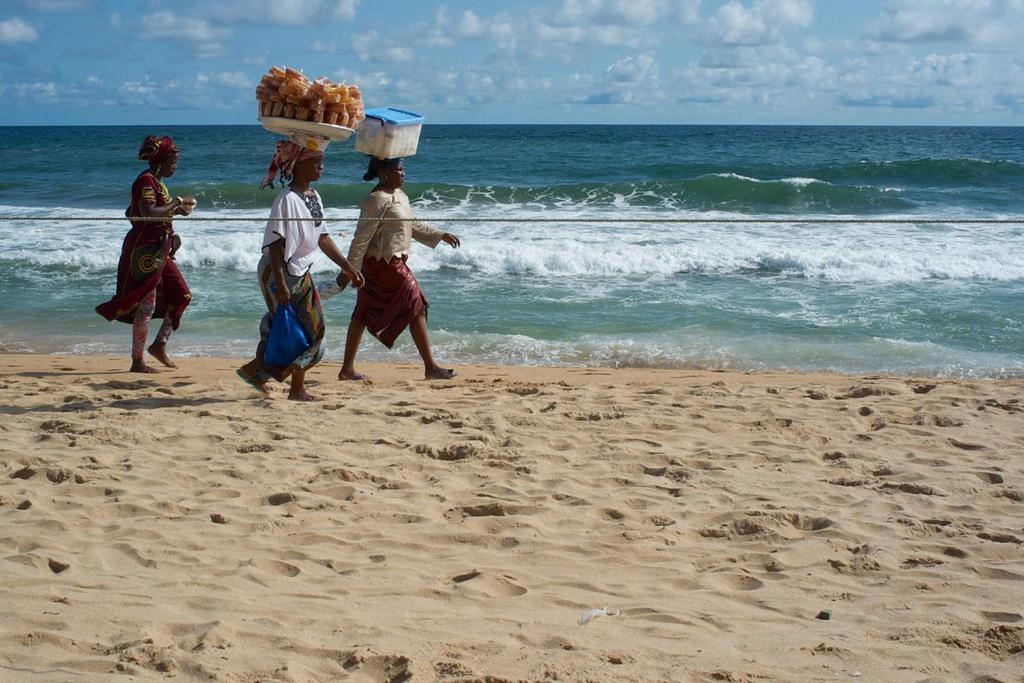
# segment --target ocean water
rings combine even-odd
[[[1024,128],[920,128],[661,126],[428,126],[423,129],[418,155],[406,160],[408,193],[420,218],[460,235],[463,249],[414,247],[410,264],[431,300],[430,329],[437,354],[444,362],[815,370],[978,377],[1024,376]],[[172,193],[198,196],[197,217],[250,219],[177,223],[184,244],[177,258],[193,291],[193,302],[170,344],[175,355],[249,356],[254,351],[263,304],[254,276],[265,219],[275,191],[257,189],[277,138],[256,126],[0,128],[0,349],[63,353],[128,353],[129,326],[103,321],[92,308],[112,294],[120,245],[128,225],[122,216],[132,181],[142,169],[135,152],[146,133],[173,134],[182,152],[177,174],[167,181]],[[337,240],[346,250],[360,202],[371,186],[361,181],[366,161],[350,141],[331,146],[320,190]],[[326,302],[329,358],[338,360],[355,297],[349,291]],[[407,334],[391,352],[367,336],[361,354],[363,360],[415,360],[415,351]],[[914,222],[924,220],[1012,219],[1012,224]],[[314,268],[321,281],[332,277],[336,269],[323,257]],[[445,218],[489,219],[484,222],[444,223]],[[11,216],[39,216],[53,220],[20,222]],[[817,224],[790,221],[815,218],[843,221]],[[673,218],[702,219],[695,223],[655,222]]]

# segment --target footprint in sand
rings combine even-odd
[[[1007,581],[1024,581],[1024,575],[999,568],[984,566],[970,568],[979,576],[985,578]]]
[[[349,673],[358,673],[360,680],[364,680],[374,683],[402,683],[412,679],[412,674],[409,670],[410,661],[407,657],[390,655],[357,655],[353,654],[341,664]]]
[[[241,454],[256,453],[263,452],[261,453],[271,452],[275,449],[271,444],[259,443],[254,444],[250,444],[239,446],[235,451]]]
[[[512,505],[500,502],[492,502],[483,504],[462,506],[450,510],[446,516],[453,514],[463,517],[513,516],[511,515],[532,514],[536,509],[529,507]]]
[[[514,577],[507,575],[498,575],[486,573],[475,569],[455,576],[451,579],[459,591],[490,598],[511,597],[518,597],[529,591],[517,583]]]
[[[765,583],[754,577],[742,574],[714,574],[709,577],[711,583],[717,587],[728,592],[741,591],[752,591],[757,590],[763,587]]]
[[[332,499],[336,501],[351,501],[355,494],[355,487],[344,485],[339,485],[318,491],[315,491],[316,495],[324,496]]]
[[[48,561],[48,566],[51,571],[55,574],[59,574],[63,572],[69,568],[70,564],[63,562],[50,558]]]
[[[469,459],[481,455],[483,451],[482,447],[472,444],[455,444],[436,448],[425,444],[421,444],[416,446],[414,450],[418,453],[425,455],[430,458],[442,461],[457,461]]]
[[[626,515],[622,512],[616,509],[612,508],[607,508],[602,511],[602,515],[606,518],[613,521],[621,521],[625,519]]]
[[[775,516],[799,530],[806,531],[818,531],[830,528],[835,524],[831,519],[824,517],[812,517],[801,515],[797,513],[782,513]]]
[[[970,451],[977,451],[987,449],[984,445],[962,442],[956,439],[948,438],[948,443],[953,446],[960,449]]]
[[[273,506],[277,506],[297,500],[296,496],[289,492],[281,492],[269,495],[266,499],[266,503]]]
[[[12,479],[16,479],[27,480],[31,478],[37,474],[36,470],[30,467],[25,466],[17,470],[10,475]]]
[[[773,535],[775,534],[764,526],[752,521],[748,519],[737,519],[728,524],[717,527],[710,527],[698,530],[698,534],[703,537],[709,538],[744,539],[764,535]]]
[[[250,565],[275,576],[288,577],[294,577],[300,574],[301,570],[297,566],[284,562],[276,560],[251,560]]]
[[[1011,612],[989,611],[981,611],[981,614],[986,618],[992,621],[1003,623],[1016,623],[1024,621],[1024,616],[1018,613]]]
[[[1024,543],[1020,538],[1009,533],[991,532],[982,532],[977,534],[977,537],[981,539],[999,543],[1008,543],[1019,544]]]
[[[873,396],[896,395],[897,391],[870,386],[862,386],[860,387],[854,387],[845,394],[840,395],[835,398],[839,399],[858,399]]]

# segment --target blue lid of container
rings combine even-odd
[[[398,109],[390,108],[386,108],[365,109],[365,117],[379,119],[386,123],[397,125],[406,125],[419,124],[424,122],[425,118],[418,114]]]

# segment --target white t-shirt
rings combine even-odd
[[[315,220],[302,197],[286,187],[275,198],[266,227],[262,247],[264,251],[272,244],[284,238],[284,257],[288,273],[294,276],[302,276],[312,265],[320,236],[327,233],[326,221],[316,226]],[[319,194],[313,190],[316,200],[323,206]],[[282,218],[293,219],[297,218],[305,220],[281,221]]]

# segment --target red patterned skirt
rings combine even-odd
[[[191,292],[170,254],[172,246],[173,234],[169,226],[155,223],[138,223],[125,236],[118,268],[116,294],[112,299],[96,307],[96,311],[108,320],[133,323],[135,308],[152,290],[157,289],[156,307],[153,318],[170,318],[174,329],[178,328],[183,313],[191,299]]]
[[[429,305],[417,281],[406,264],[407,257],[395,257],[388,261],[371,257],[364,260],[362,267],[365,283],[358,291],[356,304],[352,320],[364,325],[370,333],[388,348],[392,348],[397,338],[417,315],[427,313]]]

